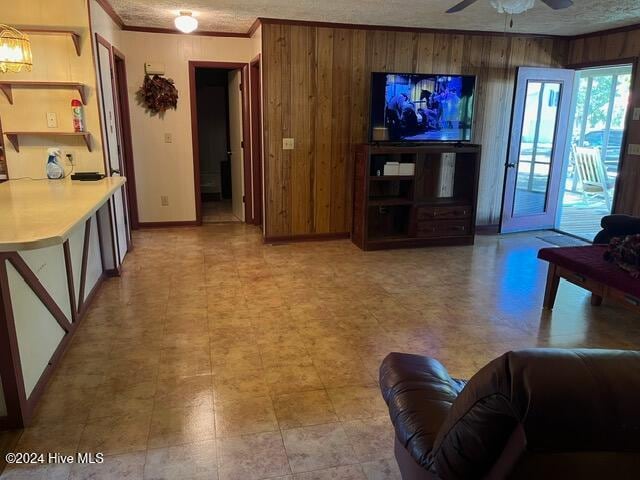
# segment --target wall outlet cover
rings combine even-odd
[[[628,154],[631,155],[635,155],[640,156],[640,144],[629,144],[628,147]]]
[[[167,143],[172,143],[172,134],[170,133],[165,133],[164,136],[164,142]]]
[[[294,139],[292,138],[283,138],[282,142],[283,146],[283,150],[293,150],[294,148]]]
[[[164,196],[164,195],[160,197],[161,201],[161,206],[169,206],[169,200],[168,196]]]
[[[58,126],[57,119],[57,114],[54,112],[48,112],[46,115],[47,123],[47,127],[50,128],[55,128]]]
[[[635,107],[633,110],[633,114],[632,118],[635,122],[636,121],[640,120],[640,107]]]

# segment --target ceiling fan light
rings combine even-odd
[[[490,0],[490,4],[500,13],[511,14],[509,15],[519,14],[524,12],[534,7],[535,0]]]
[[[26,35],[11,27],[6,25],[0,24],[0,72],[4,73],[9,72],[16,73],[23,70],[27,71],[31,71],[32,67],[32,57],[30,40]]]
[[[190,33],[194,31],[198,26],[198,21],[193,17],[191,12],[180,12],[179,16],[175,18],[174,23],[176,28],[180,31],[184,33]]]

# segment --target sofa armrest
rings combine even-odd
[[[397,439],[419,465],[427,467],[428,457],[433,447],[439,431],[453,404],[467,381],[453,379],[444,367],[435,359],[417,355],[397,353],[389,353],[380,366],[380,386],[383,397],[388,406],[391,419],[395,429]]]
[[[614,214],[606,216],[601,219],[601,227],[611,235],[628,235],[640,233],[640,218],[622,214]]]

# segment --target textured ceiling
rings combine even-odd
[[[459,0],[179,0],[109,0],[126,25],[150,27],[173,28],[172,20],[180,10],[191,10],[200,22],[199,30],[234,32],[246,32],[257,17],[360,24],[452,29],[502,31],[505,26],[505,16],[497,13],[487,0],[479,0],[464,11],[454,14],[444,14],[445,10],[456,4]],[[554,11],[537,0],[534,9],[513,17],[513,32],[564,35],[574,35],[623,26],[640,22],[640,0],[574,0],[574,5],[566,10]]]

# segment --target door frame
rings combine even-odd
[[[262,173],[263,154],[262,123],[262,63],[261,54],[258,54],[250,63],[250,86],[251,108],[251,132],[252,154],[252,171],[253,193],[253,224],[260,226],[262,229],[263,217],[263,196]]]
[[[106,177],[111,177],[110,155],[109,144],[108,140],[105,134],[107,131],[107,123],[105,102],[104,95],[104,88],[102,80],[102,71],[103,67],[100,61],[100,54],[99,49],[101,45],[108,50],[109,66],[110,71],[109,76],[113,95],[114,105],[114,120],[116,127],[116,134],[119,138],[119,123],[116,102],[115,88],[113,70],[113,56],[112,45],[103,37],[99,34],[95,32],[95,63],[97,67],[96,76],[97,85],[100,85],[100,94],[98,100],[98,109],[101,120],[101,136],[104,167],[104,173]],[[111,237],[112,252],[115,266],[114,270],[107,270],[107,274],[119,276],[122,263],[119,244],[118,225],[116,221],[116,208],[114,203],[115,199],[112,197],[107,200],[109,219],[109,223],[112,227],[109,232]],[[125,220],[127,222],[128,211],[125,199],[125,190],[122,186],[123,205]],[[118,151],[118,165],[121,172],[123,170],[122,157]],[[130,243],[129,235],[127,235],[127,252],[130,247]]]
[[[618,201],[624,180],[624,167],[628,149],[628,134],[630,130],[634,107],[633,98],[634,87],[636,83],[640,83],[640,79],[637,79],[640,57],[637,56],[601,61],[576,63],[567,65],[566,68],[576,70],[575,71],[593,68],[622,65],[631,65],[630,92],[630,96],[629,103],[625,117],[621,145],[621,150],[618,165],[618,174],[616,178],[611,206],[611,212],[616,214]]]
[[[554,68],[519,66],[516,72],[516,82],[513,95],[511,121],[509,125],[509,137],[504,172],[503,193],[500,218],[499,233],[506,233],[555,228],[555,223],[558,205],[559,193],[567,139],[568,123],[563,128],[560,122],[563,113],[570,115],[571,111],[573,94],[573,83],[575,79],[575,72],[572,72],[571,78],[562,79],[557,76],[547,76],[543,73],[534,79],[527,79],[524,85],[517,81],[523,69],[548,70],[561,70],[565,72],[571,68]],[[549,200],[547,204],[547,211],[536,216],[541,217],[552,216],[551,221],[546,223],[547,227],[523,228],[518,230],[518,222],[507,208],[507,198],[510,198],[509,206],[512,211],[514,209],[519,160],[514,167],[513,158],[519,159],[519,153],[525,110],[526,96],[520,106],[517,102],[519,94],[526,93],[529,82],[536,80],[561,83],[562,90],[558,105],[556,124],[554,131],[554,146],[551,153],[550,166],[547,189],[545,193],[545,201]],[[563,158],[555,162],[553,157],[557,155],[560,150]],[[569,92],[566,91],[566,83],[569,83]],[[530,215],[522,218],[529,218],[535,215]],[[511,222],[511,226],[507,225]]]
[[[130,228],[133,230],[139,229],[138,205],[136,188],[134,162],[130,115],[128,93],[126,63],[126,59],[123,53],[112,45],[114,79],[116,98],[116,107],[118,112],[120,135],[122,143],[122,160],[127,180],[125,187],[128,193],[127,198],[127,202],[129,209]]]
[[[227,70],[240,70],[241,74],[242,96],[242,121],[244,185],[244,201],[245,223],[252,223],[252,203],[253,193],[251,187],[251,144],[249,98],[249,64],[241,62],[188,61],[189,75],[189,89],[191,116],[191,127],[193,160],[196,225],[202,225],[202,207],[200,183],[199,144],[197,109],[196,69],[201,68]]]

